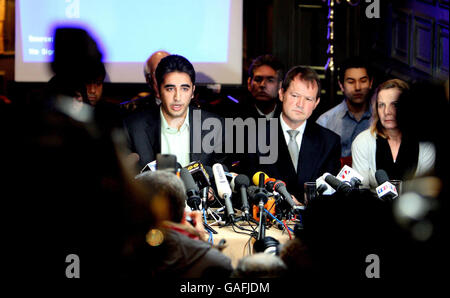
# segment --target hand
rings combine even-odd
[[[199,233],[201,239],[207,241],[207,240],[209,236],[208,232],[205,229],[203,224],[203,220],[201,211],[195,210],[196,211],[186,212],[186,216],[188,216],[192,219],[194,226],[195,230]]]
[[[291,196],[293,200],[295,205],[300,206],[305,206],[297,200],[294,195],[291,195]]]

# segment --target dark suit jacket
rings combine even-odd
[[[189,108],[190,146],[190,161],[201,161],[203,165],[207,165],[211,166],[215,163],[221,163],[228,166],[225,154],[220,152],[223,152],[224,128],[224,123],[223,119],[212,113],[198,109],[191,105]],[[124,127],[128,137],[128,144],[131,151],[136,153],[140,156],[139,165],[142,169],[149,162],[156,160],[156,155],[161,152],[161,134],[160,109],[158,108],[138,112],[127,117],[124,121]],[[215,152],[209,153],[204,153],[203,146],[200,153],[193,153],[194,126],[202,128],[202,123],[208,118],[214,118],[221,122],[221,135],[217,135],[218,143],[214,144]],[[201,111],[201,123],[193,124],[193,110]],[[213,127],[209,130],[201,130],[201,141],[207,134],[209,139]]]
[[[251,172],[248,174],[252,175],[258,171],[263,171],[270,177],[284,181],[289,192],[294,195],[300,202],[304,200],[303,195],[305,182],[314,181],[326,171],[336,176],[340,169],[340,156],[341,152],[340,137],[335,133],[311,121],[307,121],[300,150],[298,164],[298,170],[296,174],[292,162],[279,120],[278,121],[278,158],[276,162],[272,164],[259,164],[259,159],[260,153],[249,155],[249,159]]]
[[[265,116],[261,116],[256,109],[256,108],[253,101],[249,102],[246,102],[239,104],[239,108],[238,106],[237,111],[238,116],[244,119],[248,118],[249,117],[254,119],[263,118]],[[279,116],[282,110],[282,102],[278,100],[277,101],[277,105],[275,109],[274,118]]]

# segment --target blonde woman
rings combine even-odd
[[[352,145],[352,167],[364,176],[363,187],[375,189],[378,185],[374,175],[376,171],[382,169],[386,171],[390,179],[394,179],[405,180],[424,175],[434,168],[435,156],[435,150],[433,144],[420,142],[412,135],[403,134],[398,125],[397,120],[397,107],[400,100],[407,100],[406,95],[409,88],[407,83],[398,79],[393,79],[380,84],[376,91],[373,112],[373,118],[370,128],[360,133],[355,139]]]

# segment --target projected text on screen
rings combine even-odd
[[[229,39],[230,15],[230,0],[154,0],[129,1],[115,0],[23,0],[19,2],[20,10],[22,41],[22,52],[24,62],[50,62],[53,54],[53,35],[55,27],[59,26],[72,27],[81,27],[89,31],[97,40],[103,52],[105,62],[141,62],[146,60],[151,52],[161,49],[174,53],[179,53],[187,57],[193,62],[214,62],[223,63],[227,61]]]

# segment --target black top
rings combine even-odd
[[[413,139],[403,137],[401,143],[396,161],[394,162],[388,140],[378,135],[376,142],[376,168],[385,170],[387,173],[390,179],[404,180],[413,178],[417,168],[419,152],[419,142]]]

